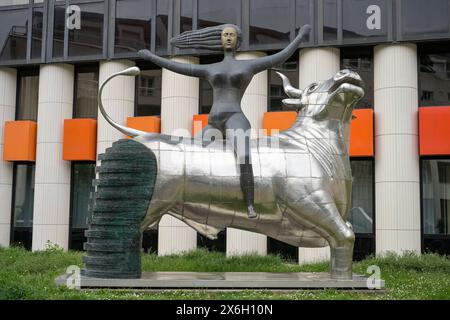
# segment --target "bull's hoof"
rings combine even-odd
[[[257,218],[257,214],[254,209],[253,205],[249,205],[247,208],[248,218],[251,219],[255,219]]]

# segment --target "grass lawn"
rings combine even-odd
[[[67,267],[71,265],[82,266],[82,252],[65,252],[55,249],[31,253],[21,248],[0,248],[0,299],[450,299],[450,257],[428,254],[420,256],[406,254],[401,257],[392,254],[382,258],[371,258],[354,264],[354,271],[364,275],[369,265],[379,265],[387,289],[382,293],[354,292],[330,290],[319,290],[314,291],[300,290],[288,292],[274,292],[262,290],[247,290],[235,292],[219,291],[210,292],[199,290],[134,291],[117,290],[101,290],[95,291],[71,290],[64,287],[57,287],[54,283],[55,277],[64,273]],[[227,259],[224,254],[198,250],[183,255],[160,257],[143,253],[143,271],[201,271],[205,272],[224,271],[294,272],[307,271],[328,271],[328,263],[321,263],[301,266],[284,263],[278,256],[261,257],[252,255]]]

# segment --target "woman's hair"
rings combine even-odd
[[[238,48],[242,40],[242,33],[241,29],[237,26],[232,24],[224,24],[216,26],[209,27],[197,30],[189,31],[184,32],[176,36],[171,39],[171,44],[179,48],[205,49],[214,50],[221,50],[222,46],[221,35],[224,28],[230,27],[234,28],[237,33],[237,43],[236,47]]]

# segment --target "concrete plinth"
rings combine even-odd
[[[111,279],[89,278],[81,276],[80,281],[80,288],[109,288],[158,289],[169,289],[182,288],[187,289],[192,288],[197,289],[201,288],[206,289],[315,289],[325,289],[329,288],[338,289],[368,290],[367,278],[355,273],[352,280],[337,280],[331,279],[329,273],[275,273],[253,272],[143,272],[141,279]],[[63,275],[56,279],[56,284],[62,286],[66,285],[67,275]],[[380,279],[380,285],[378,289],[384,289],[384,281]]]

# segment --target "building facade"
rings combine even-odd
[[[32,250],[43,250],[50,242],[66,249],[82,249],[93,189],[97,157],[115,141],[125,137],[109,126],[97,110],[98,85],[114,72],[136,65],[143,71],[139,77],[122,77],[114,79],[104,92],[103,99],[109,114],[117,121],[146,131],[188,135],[196,130],[194,118],[203,122],[212,105],[212,89],[206,81],[179,75],[138,59],[137,50],[145,48],[181,63],[204,64],[220,61],[222,53],[205,50],[176,49],[170,45],[170,38],[182,32],[227,23],[239,25],[244,35],[237,59],[251,59],[276,52],[291,42],[302,25],[310,24],[313,30],[294,55],[284,64],[256,75],[244,95],[242,106],[254,129],[282,129],[292,121],[292,113],[284,111],[281,101],[285,98],[281,82],[274,71],[281,71],[289,77],[294,86],[303,88],[313,82],[327,79],[342,67],[357,71],[366,82],[366,95],[357,105],[351,134],[350,151],[354,184],[350,217],[356,235],[355,258],[392,251],[400,253],[404,251],[450,253],[450,0],[227,0],[6,0],[2,0],[0,7],[0,246],[20,244]],[[181,221],[165,216],[159,226],[143,234],[143,250],[163,255],[204,247],[233,254],[249,252],[280,254],[288,260],[307,262],[325,258],[329,255],[328,249],[295,248],[259,234],[228,228],[214,242],[202,237]]]

